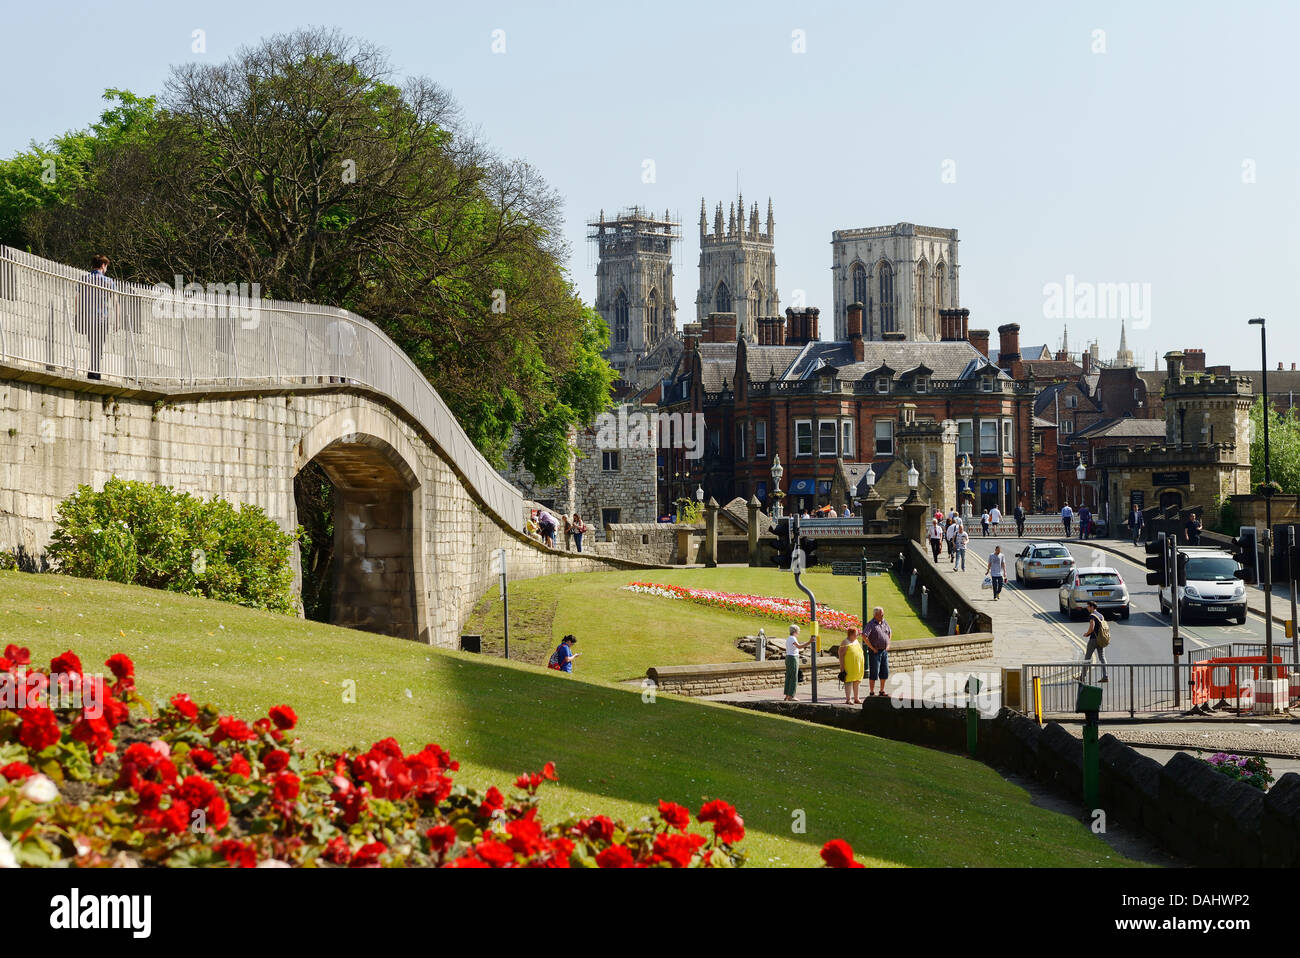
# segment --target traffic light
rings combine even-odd
[[[1232,540],[1234,558],[1241,567],[1234,573],[1235,577],[1249,583],[1254,583],[1256,579],[1257,544],[1256,531],[1253,527],[1241,527],[1238,537]]]
[[[779,569],[788,570],[790,566],[793,547],[791,540],[792,531],[790,518],[783,517],[773,522],[768,531],[775,535],[775,541],[769,544],[774,551],[773,562]]]
[[[1149,571],[1146,577],[1147,584],[1164,588],[1168,584],[1167,555],[1166,537],[1161,536],[1149,542],[1145,545],[1147,556],[1145,566]]]
[[[799,542],[799,546],[803,551],[805,555],[805,569],[811,569],[817,565],[817,541],[806,536],[800,536]]]
[[[1188,561],[1188,556],[1184,553],[1175,549],[1176,563],[1176,582],[1178,586],[1185,586],[1187,582],[1186,572]]]

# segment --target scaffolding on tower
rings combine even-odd
[[[680,219],[665,212],[662,218],[639,206],[622,209],[615,217],[607,218],[603,210],[596,216],[587,218],[588,265],[592,265],[592,252],[599,258],[631,254],[635,252],[658,253],[672,256],[676,266],[681,237]]]

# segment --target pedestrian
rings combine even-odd
[[[1061,513],[1061,518],[1064,529],[1064,536],[1068,539],[1071,535],[1071,531],[1073,516],[1073,511],[1067,502],[1062,508]]]
[[[1023,501],[1018,501],[1017,505],[1014,511],[1014,517],[1017,529],[1017,538],[1024,538],[1025,518],[1026,514],[1023,505]]]
[[[574,661],[581,653],[572,651],[572,646],[578,641],[573,634],[566,634],[548,662],[548,668],[572,674]]]
[[[587,526],[576,511],[573,515],[571,525],[573,537],[576,547],[577,553],[582,553],[582,549],[583,538],[587,530]]]
[[[106,255],[98,254],[91,259],[91,270],[80,279],[76,319],[76,331],[88,338],[90,349],[88,379],[101,380],[102,353],[114,310],[115,299],[112,294],[117,288],[115,282],[106,275],[110,261]]]
[[[956,560],[956,538],[959,526],[958,522],[950,518],[947,521],[947,527],[945,531],[945,537],[947,548],[947,553],[950,561],[955,568]]]
[[[963,524],[959,524],[959,531],[956,538],[956,558],[954,564],[954,572],[960,567],[960,571],[965,572],[966,555],[969,539],[969,535]]]
[[[1092,654],[1096,653],[1102,669],[1101,683],[1108,683],[1107,666],[1104,650],[1110,641],[1110,632],[1108,624],[1094,601],[1088,601],[1087,606],[1089,613],[1089,625],[1085,635],[1088,641],[1078,682],[1083,683],[1091,662]]]
[[[553,550],[556,546],[557,523],[555,518],[546,508],[539,510],[538,519],[538,525],[544,543]]]
[[[1144,511],[1134,504],[1131,511],[1129,522],[1133,546],[1138,545],[1144,529],[1145,522]]]
[[[540,528],[538,524],[538,510],[530,510],[529,517],[526,524],[526,533],[532,538],[541,538]]]
[[[990,522],[990,515],[987,509],[982,513],[981,520],[981,525],[984,538],[989,536]]]
[[[1091,531],[1092,513],[1086,504],[1082,504],[1080,508],[1078,516],[1080,538],[1084,540],[1088,539]]]
[[[570,518],[567,514],[562,516],[563,531],[565,542],[565,552],[572,551],[572,523]]]
[[[838,654],[842,678],[845,690],[845,704],[860,704],[859,691],[865,668],[864,650],[860,641],[857,628],[849,626],[845,638],[839,647]]]
[[[1000,510],[995,504],[989,512],[990,522],[993,536],[996,537],[998,533],[998,526],[1002,518]]]
[[[995,601],[998,600],[1005,580],[1006,568],[1006,558],[1002,555],[1000,545],[995,547],[994,553],[989,556],[988,562],[989,574],[992,580],[992,585]]]
[[[1192,512],[1185,526],[1186,537],[1188,545],[1194,546],[1199,545],[1203,526],[1196,514]]]
[[[889,676],[888,661],[888,652],[892,632],[884,617],[884,609],[878,606],[873,609],[873,618],[867,626],[864,637],[866,643],[868,658],[868,681],[869,685],[868,696],[876,695],[885,696],[885,682]],[[878,679],[880,683],[879,693],[875,692],[875,684]]]
[[[938,518],[931,520],[929,532],[929,540],[935,563],[939,561],[941,546],[943,539],[943,531],[940,525],[940,522]]]
[[[799,651],[810,646],[811,640],[802,644],[798,640],[800,629],[797,624],[791,624],[785,646],[785,670],[784,701],[794,701],[797,688],[799,668]]]

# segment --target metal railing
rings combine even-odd
[[[1022,702],[1031,703],[1033,699],[1033,679],[1039,678],[1044,713],[1058,714],[1075,712],[1076,696],[1081,674],[1086,684],[1097,685],[1102,689],[1101,712],[1135,714],[1172,711],[1176,709],[1174,696],[1175,682],[1182,681],[1178,709],[1189,709],[1191,704],[1186,683],[1190,674],[1188,666],[1180,667],[1176,678],[1172,664],[1108,664],[1106,671],[1108,682],[1100,683],[1102,672],[1100,664],[1077,661],[1072,663],[1028,664],[1021,667]]]
[[[96,371],[103,380],[168,392],[202,387],[295,386],[336,383],[363,386],[393,400],[427,432],[485,505],[514,529],[523,519],[522,495],[489,464],[460,427],[450,409],[407,355],[371,322],[344,309],[260,298],[256,287],[236,288],[234,284],[174,287],[95,279],[87,272],[0,245],[0,364],[76,378]]]

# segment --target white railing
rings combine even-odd
[[[371,322],[348,311],[325,306],[260,299],[255,292],[216,287],[184,292],[113,280],[111,288],[88,279],[88,272],[0,245],[0,363],[75,378],[99,375],[106,382],[169,391],[206,386],[302,386],[336,382],[363,386],[392,399],[423,427],[481,500],[513,529],[522,521],[522,496],[479,453],[442,399],[407,355]]]

